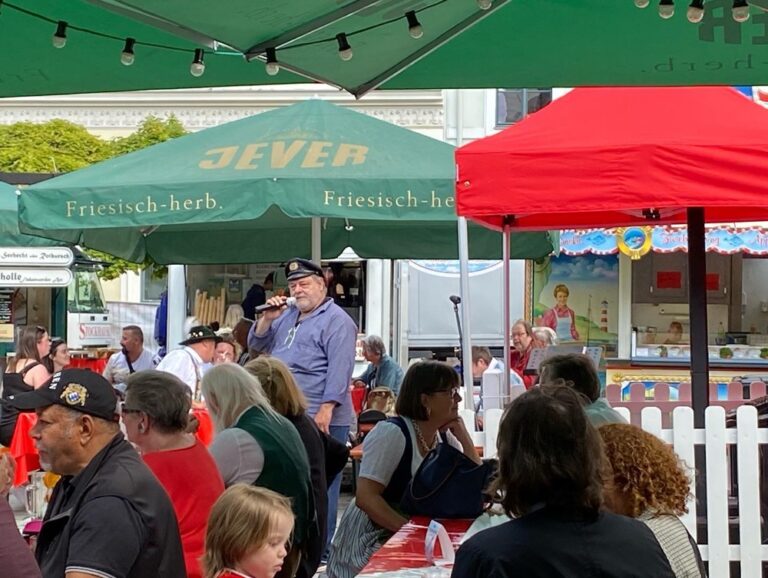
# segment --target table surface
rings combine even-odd
[[[424,551],[426,534],[430,519],[421,517],[415,517],[402,527],[380,550],[375,553],[359,576],[374,575],[385,572],[429,567]],[[447,530],[455,549],[459,546],[462,538],[474,520],[464,519],[458,520],[440,520]]]

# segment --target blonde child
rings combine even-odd
[[[208,522],[205,544],[205,554],[202,560],[205,578],[274,578],[278,573],[292,576],[296,569],[283,568],[294,523],[294,518],[288,498],[269,490],[245,484],[234,484],[223,493],[214,504]]]

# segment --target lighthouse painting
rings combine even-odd
[[[619,264],[617,255],[599,255],[588,253],[583,255],[569,256],[563,254],[534,263],[532,295],[534,325],[550,326],[556,333],[560,342],[605,347],[607,355],[616,353],[618,345],[618,293],[619,287],[618,274]]]

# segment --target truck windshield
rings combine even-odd
[[[73,280],[70,285],[67,292],[68,311],[71,313],[105,313],[106,309],[105,302],[100,282],[95,271],[91,270],[75,270]]]

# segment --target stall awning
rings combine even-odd
[[[686,227],[674,226],[614,228],[577,230],[563,230],[560,234],[560,248],[562,254],[573,256],[589,253],[604,255],[614,254],[620,251],[630,254],[643,246],[646,234],[650,239],[648,250],[660,253],[668,253],[688,250],[688,235]],[[760,226],[741,227],[727,226],[713,226],[706,229],[706,251],[729,255],[730,254],[743,253],[753,255],[768,255],[768,228]]]

